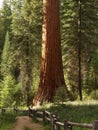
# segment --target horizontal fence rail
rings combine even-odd
[[[16,108],[1,108],[0,111],[0,113],[4,114],[5,113],[8,111],[13,111],[17,113],[18,109]]]
[[[29,108],[29,116],[34,118],[39,119],[39,118],[45,122],[50,122],[51,126],[51,130],[61,130],[62,127],[63,129],[64,130],[73,130],[73,127],[78,127],[90,129],[94,130],[98,130],[98,120],[94,121],[92,124],[78,123],[65,120],[64,122],[60,122],[58,118],[55,114],[51,113],[48,111],[40,111]]]
[[[72,126],[74,126],[86,128],[92,128],[94,126],[91,124],[80,123],[72,122],[68,121],[68,124]]]
[[[16,108],[0,108],[0,113],[3,114],[9,111],[12,111],[16,113],[20,113],[18,114],[22,113],[26,115],[28,115],[29,111],[27,110],[20,109]]]

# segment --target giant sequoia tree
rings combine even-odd
[[[63,72],[62,63],[61,47],[60,36],[60,26],[59,9],[59,0],[43,0],[43,17],[42,34],[42,63],[41,68],[40,81],[38,90],[37,94],[34,99],[33,102],[34,106],[35,105],[43,103],[43,101],[52,101],[56,91],[58,87],[66,86],[65,85]],[[66,90],[68,93],[67,87]]]

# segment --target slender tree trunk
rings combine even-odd
[[[26,105],[29,106],[30,104],[30,93],[32,82],[32,68],[30,63],[28,62],[31,62],[27,60],[26,69],[26,73],[25,77],[26,75],[25,86],[25,92],[26,96],[25,94],[26,98]]]
[[[81,74],[82,76],[81,69],[81,0],[78,0],[78,8],[79,6],[78,15],[78,83],[79,97],[81,101],[82,99],[82,79]]]
[[[68,92],[67,88],[66,88],[64,80],[63,70],[62,63],[61,47],[60,38],[60,25],[59,8],[59,0],[43,0],[43,18],[42,35],[42,63],[41,68],[40,81],[38,90],[37,94],[34,99],[33,101],[33,105],[37,105],[43,103],[43,101],[52,101],[56,91],[58,87],[60,87],[65,86],[65,87],[67,91]]]
[[[19,80],[20,78],[23,89],[23,96],[27,106],[31,105],[30,104],[30,93],[32,82],[32,66],[31,57],[31,53],[30,49],[31,45],[29,44],[31,44],[29,36],[28,35],[26,42],[24,44],[24,49],[22,53],[24,57],[25,57],[21,63],[20,68],[20,75]]]

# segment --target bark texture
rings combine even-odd
[[[62,62],[61,48],[60,37],[60,25],[59,8],[59,0],[43,0],[43,17],[42,34],[42,63],[41,68],[40,81],[38,90],[37,94],[34,99],[33,101],[33,105],[37,105],[43,103],[43,101],[52,101],[56,91],[58,87],[65,86],[63,71]]]

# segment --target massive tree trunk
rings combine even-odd
[[[59,8],[59,0],[43,0],[43,17],[42,34],[42,63],[41,68],[40,81],[38,90],[37,94],[34,99],[33,101],[33,105],[37,105],[43,103],[43,101],[52,101],[56,91],[58,87],[66,86],[65,85],[63,72],[62,61],[61,49],[60,36],[60,25]],[[66,89],[67,91],[67,88]]]

